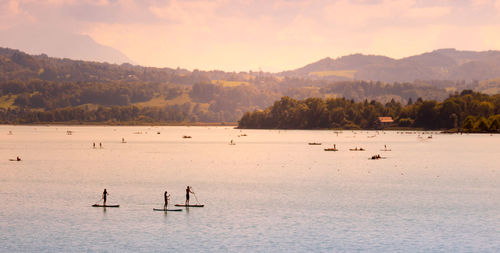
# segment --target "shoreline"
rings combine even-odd
[[[212,123],[208,122],[192,122],[188,123],[184,122],[174,123],[165,123],[157,122],[145,123],[147,122],[141,123],[122,123],[124,122],[119,123],[83,122],[59,122],[43,123],[20,123],[16,124],[2,123],[0,125],[5,126],[228,126],[237,127],[238,124],[234,122],[216,122]]]

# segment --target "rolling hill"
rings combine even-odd
[[[500,51],[484,51],[480,52],[468,51],[460,51],[453,49],[440,49],[434,51],[400,59],[394,59],[384,56],[355,54],[341,57],[335,59],[329,58],[325,58],[295,70],[281,72],[278,74],[282,76],[334,80],[366,80],[388,82],[412,82],[416,80],[445,80],[456,81],[460,80],[469,81],[478,80],[478,81],[496,78],[500,77]],[[352,73],[347,76],[346,73]]]

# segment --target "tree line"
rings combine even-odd
[[[271,106],[263,110],[257,110],[245,113],[238,122],[238,128],[292,129],[330,129],[334,128],[349,129],[377,129],[381,127],[377,117],[391,117],[395,120],[392,127],[405,128],[414,128],[434,130],[439,129],[453,129],[457,131],[472,132],[500,132],[500,95],[486,95],[469,90],[465,90],[460,93],[455,93],[440,103],[434,100],[425,100],[418,98],[414,103],[411,99],[405,106],[393,100],[387,103],[383,104],[374,100],[357,102],[351,99],[341,98],[331,98],[327,99],[317,98],[309,98],[302,100],[297,100],[286,96],[277,101]]]
[[[225,119],[234,117],[234,115],[229,115],[224,112],[215,112],[198,110],[189,103],[179,105],[170,105],[162,107],[113,106],[108,107],[100,106],[94,109],[90,109],[86,107],[69,107],[43,111],[39,110],[7,109],[0,109],[0,124],[29,124],[52,123],[62,123],[83,124],[88,123],[111,124],[156,124],[208,122],[225,122]]]

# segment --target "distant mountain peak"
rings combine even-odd
[[[118,50],[111,47],[100,44],[87,35],[49,29],[23,27],[21,28],[14,28],[7,30],[0,30],[0,46],[12,48],[16,48],[31,54],[47,54],[53,57],[66,58],[78,60],[82,60],[104,62],[122,64],[120,63],[132,62],[127,56]]]

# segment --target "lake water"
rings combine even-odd
[[[500,135],[460,135],[424,134],[389,132],[317,131],[239,130],[228,127],[208,127],[0,126],[0,252],[68,252],[72,251],[145,252],[227,252],[354,252],[500,252]],[[168,189],[172,203],[184,203],[186,185],[192,186],[197,198],[206,207],[185,209],[181,212],[154,212],[152,208],[162,208],[163,192]],[[120,208],[95,208],[90,206],[100,200],[104,187],[109,193],[108,204],[120,204]],[[322,151],[334,144],[340,149],[337,153]],[[387,159],[368,160],[374,154],[379,154]],[[361,152],[348,151],[356,146],[366,148]],[[323,142],[321,146],[308,145],[308,142]],[[8,161],[21,156],[22,162]],[[393,151],[380,151],[385,145]],[[191,135],[192,139],[183,139],[182,135]],[[237,145],[227,145],[232,138]],[[190,203],[197,202],[193,195]]]

